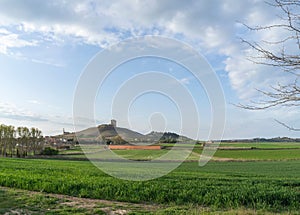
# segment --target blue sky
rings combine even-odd
[[[290,131],[273,121],[277,119],[295,127],[299,126],[299,108],[294,107],[284,108],[280,107],[262,111],[250,111],[237,108],[232,103],[246,103],[254,99],[262,99],[255,89],[267,89],[271,84],[286,83],[294,78],[288,74],[284,74],[269,67],[251,63],[246,58],[254,52],[238,39],[242,37],[252,41],[277,40],[285,36],[285,32],[277,31],[250,32],[241,23],[246,23],[251,26],[266,25],[281,22],[277,16],[281,12],[261,1],[251,0],[238,1],[230,0],[219,1],[215,0],[209,1],[146,1],[98,1],[94,0],[76,1],[0,0],[0,92],[0,122],[17,126],[32,126],[40,128],[46,135],[59,133],[63,129],[73,131],[73,100],[77,84],[85,67],[98,52],[126,39],[138,36],[157,35],[181,41],[189,45],[206,58],[218,77],[224,92],[226,104],[226,123],[223,138],[240,138],[285,136],[298,137],[299,133]],[[123,64],[114,70],[99,89],[98,95],[95,100],[95,124],[107,123],[113,116],[118,120],[119,126],[130,127],[145,134],[151,130],[166,130],[179,132],[180,126],[176,104],[166,97],[157,93],[148,93],[134,100],[128,110],[129,116],[129,123],[121,120],[122,116],[114,115],[111,110],[111,103],[121,85],[132,77],[143,72],[155,71],[171,75],[190,91],[198,107],[201,124],[199,138],[206,138],[209,131],[212,114],[209,101],[204,89],[186,69],[170,61],[152,58],[140,58]],[[94,121],[85,123],[82,127],[92,126]],[[193,136],[186,131],[185,135]]]

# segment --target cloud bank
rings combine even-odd
[[[179,39],[189,43],[205,55],[218,55],[222,61],[223,68],[227,73],[232,87],[243,100],[255,94],[254,87],[261,88],[271,84],[275,81],[266,81],[268,77],[275,77],[271,72],[265,72],[270,69],[255,65],[245,58],[252,54],[250,49],[240,42],[239,37],[246,37],[258,41],[265,39],[275,39],[280,36],[280,32],[247,32],[246,28],[239,23],[246,23],[251,26],[268,25],[278,21],[276,15],[280,12],[261,1],[251,0],[239,1],[229,0],[219,1],[215,0],[209,1],[188,1],[172,0],[160,1],[156,0],[136,1],[125,0],[121,1],[96,1],[88,0],[62,1],[58,0],[50,1],[28,0],[24,1],[12,0],[2,0],[0,4],[0,54],[10,54],[20,48],[31,46],[40,46],[44,43],[50,43],[61,44],[74,42],[98,46],[102,48],[126,38],[150,34],[155,35],[162,35]],[[281,82],[289,77],[279,77]]]
[[[246,58],[256,54],[247,46],[241,42],[240,38],[244,38],[250,41],[276,41],[286,36],[286,32],[277,30],[270,30],[259,32],[250,32],[242,23],[252,26],[264,26],[283,22],[278,16],[281,12],[263,1],[253,0],[245,0],[241,1],[231,0],[215,0],[205,1],[193,0],[189,1],[175,0],[147,0],[139,1],[125,0],[119,1],[99,0],[74,0],[70,1],[58,0],[49,1],[31,0],[1,0],[0,5],[0,54],[16,57],[31,58],[26,49],[30,48],[41,49],[53,45],[62,47],[66,44],[73,44],[95,46],[101,49],[130,37],[148,35],[160,35],[177,39],[188,43],[209,59],[213,58],[212,67],[223,72],[228,80],[232,90],[240,100],[246,102],[259,95],[254,88],[265,89],[276,83],[287,83],[295,78],[289,75],[265,66],[254,64]],[[36,59],[34,55],[31,61],[61,65],[61,59],[57,62],[47,59]],[[41,117],[26,113],[20,115],[26,115],[28,120],[46,120]],[[190,80],[184,77],[181,82],[188,85]],[[6,112],[2,117],[13,115],[11,112]],[[18,113],[13,116],[18,118]],[[49,57],[55,59],[55,55]]]

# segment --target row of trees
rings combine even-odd
[[[39,129],[35,128],[19,127],[16,128],[13,126],[2,125],[4,124],[0,125],[0,155],[5,157],[9,156],[11,157],[15,156],[20,157],[24,157],[28,155],[33,155],[40,154],[43,149],[44,141],[44,139],[42,133]]]

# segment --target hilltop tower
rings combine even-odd
[[[111,124],[113,127],[117,127],[117,121],[113,119],[111,119]]]

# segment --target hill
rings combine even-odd
[[[181,136],[175,133],[169,132],[155,132],[153,131],[145,135],[135,131],[125,128],[115,126],[111,124],[103,124],[96,127],[92,127],[78,132],[76,134],[77,139],[81,142],[103,142],[117,144],[124,144],[132,142],[139,143],[152,142],[167,142],[174,143],[180,141],[185,141],[192,140],[184,136]],[[71,135],[75,138],[75,134],[68,134],[67,133],[68,138]]]

